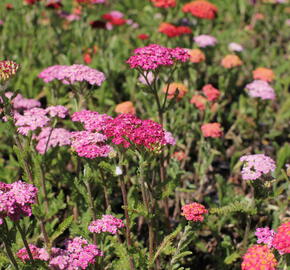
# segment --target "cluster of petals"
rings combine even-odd
[[[242,60],[236,55],[232,54],[231,55],[227,55],[222,59],[221,64],[223,67],[228,69],[236,67],[243,65],[243,64]]]
[[[260,244],[264,244],[268,246],[270,248],[272,248],[273,244],[272,246],[273,239],[275,235],[276,234],[274,230],[272,230],[268,227],[263,227],[261,228],[257,228],[255,234],[256,237],[258,238],[257,243]]]
[[[204,217],[203,215],[208,213],[208,210],[206,209],[204,205],[195,202],[193,203],[182,206],[182,214],[186,219],[187,220],[197,222],[197,221],[201,221],[201,223],[204,219]]]
[[[256,69],[253,72],[253,78],[256,80],[260,80],[268,82],[270,82],[274,80],[275,76],[274,72],[270,69],[261,67]]]
[[[37,100],[33,99],[29,99],[24,97],[20,94],[17,94],[14,99],[13,97],[12,103],[14,111],[15,110],[28,110],[36,107],[40,107],[41,105],[41,103]],[[10,96],[13,94],[9,92],[8,92],[4,94],[8,97],[7,94]]]
[[[208,47],[215,46],[217,42],[217,39],[215,37],[208,35],[200,35],[195,37],[194,36],[194,40],[197,45],[202,48]]]
[[[29,244],[29,248],[31,252],[32,256],[34,260],[48,261],[49,259],[49,255],[47,251],[43,248],[39,248],[36,246],[32,244]],[[16,254],[18,258],[24,262],[27,261],[31,260],[30,259],[26,248],[21,248]]]
[[[268,84],[268,82],[261,80],[254,80],[253,82],[246,85],[245,87],[248,91],[248,93],[250,96],[255,98],[258,97],[264,100],[274,100],[276,97],[274,89]]]
[[[63,146],[70,145],[71,143],[70,136],[71,138],[71,132],[63,128],[56,128],[46,127],[41,129],[41,131],[35,138],[37,142],[36,149],[40,154],[44,154],[48,149],[58,146]]]
[[[88,227],[89,231],[93,233],[97,233],[98,234],[104,232],[108,232],[114,235],[117,234],[118,230],[119,229],[123,228],[125,226],[122,220],[117,218],[112,215],[102,215],[102,219],[98,219],[90,223],[90,224]]]
[[[161,67],[166,66],[171,66],[178,62],[186,62],[189,58],[189,54],[188,56],[187,50],[180,48],[167,48],[160,45],[155,44],[151,44],[151,45],[135,49],[134,51],[134,55],[130,57],[127,61],[131,68],[140,68],[144,70],[154,70]]]
[[[134,105],[131,101],[127,101],[120,103],[115,107],[115,111],[116,113],[131,114],[135,114],[136,112]]]
[[[193,95],[190,101],[190,103],[196,105],[194,106],[200,110],[200,111],[204,111],[206,107],[207,100],[204,96],[200,95]]]
[[[77,153],[80,157],[85,157],[91,159],[93,159],[99,157],[108,157],[111,152],[112,152],[113,148],[104,142],[107,140],[107,137],[104,135],[100,133],[87,131],[77,131],[75,132],[71,132],[71,146]]]
[[[204,53],[199,49],[191,49],[193,50],[188,50],[188,54],[190,55],[190,62],[195,63],[199,63],[205,61],[206,58]]]
[[[201,126],[201,130],[204,137],[208,137],[215,138],[221,137],[223,133],[220,123],[206,123]]]
[[[206,19],[210,19],[210,20],[215,18],[217,14],[218,10],[218,8],[213,4],[205,0],[197,0],[186,4],[183,6],[182,11],[186,13],[190,13],[194,16],[200,18]]]
[[[75,64],[70,66],[64,65],[56,65],[46,68],[37,76],[42,79],[47,83],[54,80],[58,80],[65,84],[74,84],[78,82],[87,82],[92,85],[96,85],[100,86],[105,79],[105,75],[101,72],[97,70],[84,65],[79,64]]]
[[[49,264],[54,269],[61,270],[65,269],[66,270],[73,270],[88,269],[89,266],[95,263],[97,256],[103,256],[103,252],[98,249],[97,245],[89,244],[87,240],[86,240],[81,237],[76,237],[73,239],[68,241],[66,245],[66,249],[52,248],[51,253],[52,259],[50,259]]]
[[[220,96],[220,91],[213,86],[214,85],[208,84],[204,86],[203,86],[202,90],[205,95],[206,96],[208,101],[216,101]]]
[[[162,91],[166,94],[167,92],[167,97],[168,99],[172,99],[176,96],[179,99],[183,98],[186,93],[188,92],[188,88],[184,84],[175,82],[165,86]]]
[[[276,165],[274,161],[270,157],[266,156],[263,154],[256,154],[252,155],[246,155],[241,157],[239,161],[245,162],[245,163],[241,172],[243,180],[255,180],[259,178],[263,175],[265,175],[271,172],[274,172],[276,168]]]
[[[65,118],[68,114],[68,109],[65,107],[61,105],[58,105],[54,106],[50,106],[45,109],[45,110],[48,114],[50,117],[54,117]]]
[[[176,0],[151,0],[151,1],[155,7],[165,8],[174,7],[176,6]]]
[[[230,51],[237,52],[242,52],[244,50],[243,46],[237,43],[233,42],[229,44],[228,47]]]
[[[14,75],[15,75],[18,70],[20,66],[20,65],[14,62],[15,61],[7,60],[2,60],[4,61],[0,61],[0,82],[3,81],[7,81],[9,79]]]
[[[165,131],[164,136],[164,137],[166,144],[171,145],[176,145],[176,139],[174,138],[172,133],[168,131]]]
[[[9,217],[13,220],[19,220],[23,216],[31,216],[32,212],[31,205],[35,203],[35,201],[37,194],[37,188],[31,184],[26,183],[21,181],[18,181],[11,184],[7,184],[0,181],[0,222],[4,217]]]
[[[271,251],[268,246],[264,245],[254,245],[248,249],[246,253],[243,257],[243,261],[241,266],[242,270],[266,270],[264,269],[271,270],[275,270],[278,263],[274,255]]]
[[[106,29],[110,29],[114,26],[119,26],[125,24],[126,24],[127,20],[123,18],[124,14],[118,11],[112,11],[103,15],[102,14],[102,19],[104,19],[107,23],[106,27],[108,28]]]
[[[180,36],[186,34],[191,34],[192,32],[192,31],[189,27],[185,26],[176,26],[172,24],[168,23],[161,23],[161,24],[158,29],[159,32],[164,34],[168,36],[169,37],[173,37]]]
[[[278,250],[280,254],[289,254],[290,252],[290,222],[285,222],[278,227],[276,235],[274,237],[272,244],[274,248]]]
[[[178,160],[179,161],[185,160],[187,157],[185,152],[183,151],[177,151],[172,154],[172,158],[174,158]]]

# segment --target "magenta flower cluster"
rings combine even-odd
[[[130,57],[127,61],[131,68],[140,68],[143,70],[155,70],[161,67],[166,66],[171,66],[178,62],[185,62],[189,60],[189,55],[186,49],[178,48],[167,48],[160,45],[155,44],[151,44],[151,45],[135,49],[134,51],[134,55]]]
[[[33,259],[36,260],[48,261],[49,259],[49,255],[47,251],[43,248],[39,248],[36,246],[32,244],[29,244],[29,248],[32,254]],[[24,262],[27,261],[31,260],[30,259],[26,248],[23,248],[19,250],[16,255],[17,255],[18,258]]]
[[[41,72],[38,76],[39,78],[43,79],[46,83],[50,82],[54,80],[58,80],[65,84],[74,84],[78,82],[87,82],[92,85],[96,85],[100,86],[106,78],[105,77],[104,73],[97,70],[84,65],[79,64],[75,64],[70,66],[62,65],[55,65],[47,68]]]
[[[264,244],[268,245],[269,248],[272,248],[273,245],[272,244],[274,237],[276,234],[274,230],[272,230],[268,227],[257,228],[255,234],[256,237],[258,238],[257,243],[260,244]]]
[[[274,172],[276,168],[275,162],[269,157],[268,157],[263,154],[257,154],[253,155],[250,155],[242,156],[239,161],[245,162],[241,174],[242,172],[242,178],[245,180],[255,180],[259,178],[263,175],[265,175],[271,172]]]
[[[202,48],[215,46],[217,43],[217,39],[215,37],[208,35],[201,35],[194,37],[194,41],[198,46]]]
[[[248,89],[249,92],[248,93],[250,96],[255,98],[258,97],[264,100],[272,100],[276,98],[274,89],[270,86],[268,82],[261,80],[254,80],[253,82],[246,85],[245,88]]]
[[[118,229],[122,228],[125,226],[122,220],[117,218],[112,215],[102,215],[102,218],[94,221],[88,226],[88,230],[93,233],[97,233],[108,232],[114,235],[118,232]]]
[[[20,219],[23,216],[31,216],[32,212],[31,205],[35,203],[36,198],[38,189],[34,186],[21,181],[18,181],[11,184],[0,182],[0,225],[3,221],[3,218],[8,217],[15,221]]]

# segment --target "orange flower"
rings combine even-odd
[[[167,84],[163,89],[163,92],[166,93],[167,89],[168,87],[167,97],[169,99],[170,99],[174,98],[176,90],[178,93],[177,98],[180,99],[188,92],[188,89],[184,84],[180,83],[170,83],[169,86],[169,88]]]
[[[188,52],[190,56],[190,62],[197,63],[199,63],[205,61],[205,54],[199,49],[192,49],[194,50],[189,50],[189,52]]]
[[[236,55],[228,55],[224,57],[221,62],[221,65],[225,68],[229,69],[234,67],[241,66],[243,63],[241,59]]]
[[[201,126],[201,130],[204,137],[209,137],[216,138],[221,137],[223,132],[222,132],[220,123],[206,123],[208,124],[204,124]]]
[[[130,114],[134,114],[136,113],[133,103],[130,101],[125,101],[127,102],[123,102],[119,104],[115,107],[115,112],[118,113]]]
[[[275,75],[274,72],[270,69],[261,67],[256,69],[252,72],[253,74],[253,76],[255,80],[261,80],[269,82],[273,81],[274,77],[275,79]]]
[[[183,151],[176,151],[178,152],[174,152],[172,155],[172,157],[178,160],[178,161],[182,161],[182,160],[186,159],[186,153]]]
[[[188,12],[195,16],[199,18],[209,19],[213,19],[215,18],[218,11],[218,8],[213,4],[207,1],[203,0],[198,0],[191,2],[184,5],[182,9],[183,12]]]
[[[200,111],[204,111],[206,107],[207,99],[204,97],[200,95],[195,95],[191,98],[190,103],[195,105]]]

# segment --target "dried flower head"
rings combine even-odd
[[[0,82],[4,82],[8,80],[13,76],[15,75],[18,70],[20,66],[20,65],[14,62],[15,61],[6,60],[2,60],[4,61],[0,61]]]
[[[201,221],[201,223],[204,219],[204,217],[203,215],[208,213],[208,211],[205,207],[204,205],[195,202],[193,203],[182,206],[182,211],[183,211],[181,215],[183,215],[187,220],[197,222],[197,221]]]

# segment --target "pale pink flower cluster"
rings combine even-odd
[[[165,131],[164,136],[166,143],[166,144],[175,145],[176,145],[176,140],[173,136],[171,132]]]
[[[19,220],[23,216],[31,216],[32,213],[31,206],[35,201],[37,194],[38,189],[34,186],[21,181],[18,181],[11,184],[7,184],[0,181],[0,219],[2,224],[2,218],[9,217],[13,220]]]
[[[151,84],[154,80],[154,76],[153,72],[150,71],[148,72],[149,71],[145,72],[145,75],[147,79],[147,82],[143,75],[140,75],[138,78],[139,82],[145,85],[148,85],[148,83]]]
[[[31,109],[36,107],[40,107],[41,105],[41,104],[38,100],[32,99],[30,99],[24,98],[21,94],[17,94],[13,99],[11,102],[14,110],[24,110]],[[11,99],[11,98],[13,94],[12,92],[6,92],[5,95],[7,98]]]
[[[100,86],[106,78],[105,77],[104,73],[101,72],[97,70],[84,65],[79,64],[75,64],[70,66],[62,65],[55,65],[47,68],[41,72],[38,76],[38,77],[43,79],[46,83],[50,82],[54,80],[58,80],[65,84],[74,84],[78,82],[83,82],[85,81],[92,85],[96,85]]]
[[[249,93],[250,96],[255,98],[258,97],[264,100],[271,100],[275,99],[275,92],[268,82],[261,80],[254,80],[253,82],[246,85],[245,88],[248,89]]]
[[[59,105],[55,105],[57,106],[50,106],[45,109],[47,113],[48,113],[50,117],[54,117],[65,118],[68,114],[68,109],[66,107]]]
[[[43,248],[39,248],[36,246],[32,244],[29,244],[29,247],[32,254],[33,259],[36,260],[48,261],[49,259],[49,255],[47,251]],[[27,261],[31,260],[30,259],[26,248],[23,248],[19,250],[16,255],[17,255],[18,258],[24,262]]]
[[[44,154],[47,150],[53,147],[70,145],[71,143],[71,132],[65,129],[61,128],[56,128],[52,129],[51,127],[44,127],[38,135],[34,137],[37,142],[36,149],[40,154]]]
[[[217,43],[217,39],[214,37],[210,35],[201,35],[194,37],[194,41],[198,46],[202,48],[215,46]]]
[[[250,155],[242,156],[239,161],[245,162],[241,174],[242,172],[242,178],[245,180],[255,180],[259,178],[263,175],[265,175],[271,172],[274,172],[276,168],[275,162],[269,157],[268,157],[263,154],[257,154],[253,155]]]
[[[165,66],[171,66],[178,62],[185,62],[189,60],[189,55],[186,49],[178,48],[167,48],[160,45],[154,44],[145,47],[134,49],[134,55],[130,57],[127,61],[131,68],[140,68],[144,70],[155,70],[158,68]]]
[[[57,270],[61,269],[70,270],[74,270],[87,269],[90,265],[95,263],[97,256],[103,256],[103,252],[99,250],[97,246],[92,244],[88,244],[88,241],[80,237],[75,237],[74,239],[67,241],[66,245],[66,249],[52,248],[51,252],[52,258],[49,263],[50,266]]]
[[[125,226],[122,220],[117,218],[112,215],[102,215],[102,219],[98,219],[92,222],[91,223],[88,228],[90,232],[95,233],[97,233],[108,232],[115,235],[118,231],[118,229],[122,228]]]
[[[230,51],[237,52],[242,52],[244,50],[243,46],[237,43],[233,42],[229,44],[228,47]]]
[[[256,237],[258,238],[257,243],[260,244],[262,243],[268,245],[269,248],[272,248],[273,244],[272,246],[273,239],[275,235],[276,234],[274,230],[272,230],[268,227],[257,228],[255,234]]]

